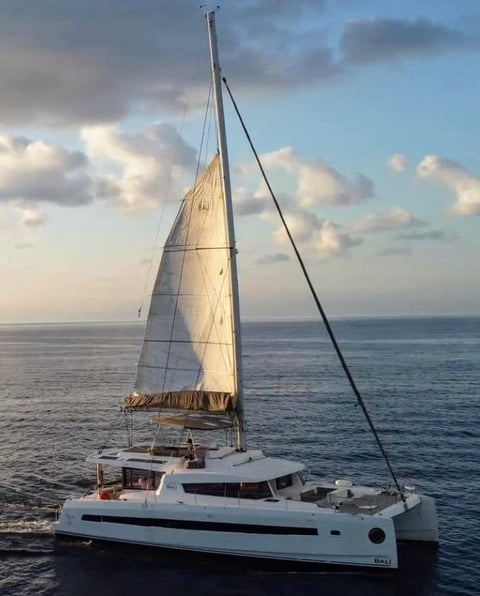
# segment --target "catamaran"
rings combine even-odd
[[[165,244],[151,300],[134,392],[123,400],[122,409],[127,413],[142,411],[154,415],[155,439],[147,445],[129,444],[123,448],[105,447],[89,456],[86,461],[96,465],[96,485],[83,496],[66,500],[54,528],[58,536],[77,537],[170,549],[291,562],[394,569],[398,567],[397,543],[403,541],[438,543],[438,529],[434,498],[418,494],[414,488],[396,484],[392,487],[367,487],[342,479],[331,482],[308,480],[304,464],[273,457],[246,444],[238,287],[231,190],[214,11],[206,14],[217,131],[218,151],[183,200]],[[178,440],[158,441],[159,429],[179,426]],[[203,438],[224,434],[225,444]]]

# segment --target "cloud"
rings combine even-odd
[[[418,18],[414,20],[408,20],[378,17],[347,23],[341,37],[340,46],[345,64],[358,65],[369,63],[394,61],[410,57],[416,58],[433,55],[449,50],[466,49],[478,45],[478,40],[471,39],[461,31],[433,22],[426,18]]]
[[[29,227],[38,227],[44,225],[46,222],[46,216],[38,210],[27,208],[19,208],[22,218],[22,225]]]
[[[181,138],[175,128],[168,124],[155,124],[137,133],[131,134],[122,133],[114,126],[85,127],[80,132],[86,147],[86,153],[72,152],[60,146],[0,133],[0,202],[15,204],[21,215],[23,225],[30,227],[43,225],[47,218],[34,207],[39,203],[48,202],[64,206],[82,206],[99,199],[109,200],[113,204],[132,211],[156,206],[166,198],[165,194],[168,189],[171,196],[178,198],[183,195],[184,189],[181,180],[186,170],[193,171],[196,160],[196,151]]]
[[[312,239],[314,232],[321,229],[325,222],[324,220],[319,218],[316,214],[305,210],[298,210],[290,212],[283,213],[288,227],[293,237],[296,242],[305,243]],[[275,238],[278,243],[288,245],[289,241],[284,229],[283,226],[275,232]]]
[[[408,163],[406,157],[401,154],[394,154],[388,159],[387,164],[390,169],[395,172],[403,172],[408,167]]]
[[[456,201],[450,208],[450,213],[454,215],[469,216],[480,215],[480,178],[472,175],[460,164],[445,158],[433,155],[428,155],[417,165],[417,173],[420,177],[432,180],[444,186],[455,193]]]
[[[35,141],[22,137],[14,137],[4,133],[0,133],[0,202],[22,201],[27,203],[50,202],[65,206],[74,206],[86,204],[92,201],[92,181],[87,172],[88,162],[84,154],[77,152],[71,152],[57,145],[48,144],[41,141]]]
[[[174,127],[168,124],[155,124],[136,134],[127,134],[120,132],[116,126],[99,126],[82,128],[81,135],[86,145],[87,154],[97,168],[96,193],[98,197],[109,199],[130,210],[134,210],[155,207],[166,198],[166,189],[170,189],[170,195],[182,194],[179,185],[182,172],[187,168],[193,168],[195,161],[195,150],[180,137]]]
[[[64,125],[105,123],[119,120],[131,111],[161,105],[177,109],[196,103],[208,93],[208,53],[203,13],[188,2],[160,2],[153,0],[137,2],[101,1],[24,2],[5,0],[0,7],[0,76],[2,83],[0,110],[4,122]],[[225,2],[219,15],[219,36],[224,72],[234,76],[236,88],[259,93],[288,92],[292,86],[305,85],[334,76],[338,68],[319,31],[309,31],[299,25],[323,8],[323,2],[304,1],[295,4],[265,0]]]
[[[396,207],[387,212],[369,215],[353,224],[352,228],[355,232],[365,234],[371,234],[388,231],[402,229],[400,228],[422,227],[427,225],[425,222],[416,218],[407,210]]]
[[[29,242],[18,242],[15,244],[15,248],[20,250],[29,249],[34,247],[34,244]]]
[[[239,216],[260,215],[260,214],[270,212],[274,206],[270,197],[265,196],[262,190],[255,193],[250,193],[244,188],[237,188],[233,193],[235,214]]]
[[[178,2],[101,0],[30,2],[4,0],[0,7],[0,77],[3,83],[0,99],[0,112],[4,123],[27,125],[79,126],[117,122],[132,112],[143,113],[147,110],[194,108],[204,104],[209,86],[208,51],[202,12],[188,2]],[[347,67],[411,56],[419,57],[444,51],[475,47],[475,41],[459,30],[434,23],[427,19],[406,20],[382,18],[352,21],[345,26],[339,44],[343,59],[337,59],[338,47],[330,42],[318,16],[327,4],[324,0],[281,1],[263,0],[225,1],[218,15],[219,43],[224,74],[235,81],[235,91],[265,98],[341,78]]]
[[[354,236],[343,230],[335,223],[319,218],[313,212],[297,210],[299,211],[284,214],[286,221],[293,238],[296,242],[305,244],[318,255],[325,258],[337,256],[345,254],[348,250],[362,243],[364,239]],[[281,227],[275,232],[274,237],[277,243],[281,245],[288,245],[289,241],[283,227]]]
[[[362,202],[374,196],[374,185],[372,181],[361,173],[353,181],[349,181],[337,171],[319,159],[312,161],[302,161],[296,154],[290,146],[262,156],[264,167],[279,168],[295,176],[297,184],[296,197],[299,204],[303,207],[310,207],[326,205],[346,206]]]
[[[263,256],[256,260],[256,264],[264,265],[265,264],[274,264],[290,260],[290,258],[287,254],[283,253],[275,253],[269,254]]]
[[[434,229],[421,232],[411,232],[399,234],[399,238],[403,240],[420,241],[428,241],[451,242],[457,238],[457,234],[444,230],[432,230]]]
[[[338,226],[330,222],[325,222],[319,230],[315,233],[314,242],[315,248],[318,254],[323,257],[331,257],[345,254],[349,249],[362,243],[363,239],[362,238],[354,237],[340,230]]]

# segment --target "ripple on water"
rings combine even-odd
[[[437,554],[416,553],[400,573],[387,577],[324,573],[308,574],[242,570],[235,564],[208,564],[202,559],[185,562],[183,555],[171,556],[97,546],[88,542],[61,545],[52,539],[50,524],[55,518],[55,506],[71,494],[82,494],[93,480],[91,468],[84,463],[85,456],[103,443],[116,418],[119,400],[132,388],[143,329],[140,325],[0,327],[0,425],[7,440],[0,441],[0,592],[2,596],[33,594],[113,594],[150,593],[160,585],[163,593],[227,594],[270,595],[321,593],[346,596],[478,594],[478,491],[480,472],[476,455],[477,422],[480,414],[480,319],[451,319],[417,320],[362,320],[334,321],[334,327],[398,475],[436,497],[441,529],[441,547]],[[246,355],[244,369],[249,442],[268,449],[269,454],[303,460],[312,471],[326,478],[350,477],[357,481],[386,482],[385,467],[319,325],[295,322],[246,324],[243,333]],[[147,435],[147,425],[138,431]]]

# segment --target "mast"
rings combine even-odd
[[[221,84],[221,72],[218,55],[215,21],[215,11],[211,11],[206,14],[209,40],[211,72],[214,92],[216,121],[217,127],[217,137],[223,186],[224,202],[227,226],[226,235],[230,256],[231,278],[231,301],[233,317],[232,321],[234,370],[234,386],[238,401],[237,412],[237,441],[239,449],[245,449],[242,370],[240,320],[238,283],[232,199],[224,114]]]

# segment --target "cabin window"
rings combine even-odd
[[[160,483],[161,478],[164,473],[155,471],[132,468],[123,468],[123,485],[125,489],[152,490],[157,489]]]
[[[276,479],[276,486],[277,490],[281,490],[286,488],[292,486],[293,482],[292,476],[293,475],[290,474],[283,476]]]
[[[241,483],[195,483],[183,484],[184,491],[187,493],[225,497],[253,499],[260,499],[267,498],[272,496],[268,483],[264,482]]]

